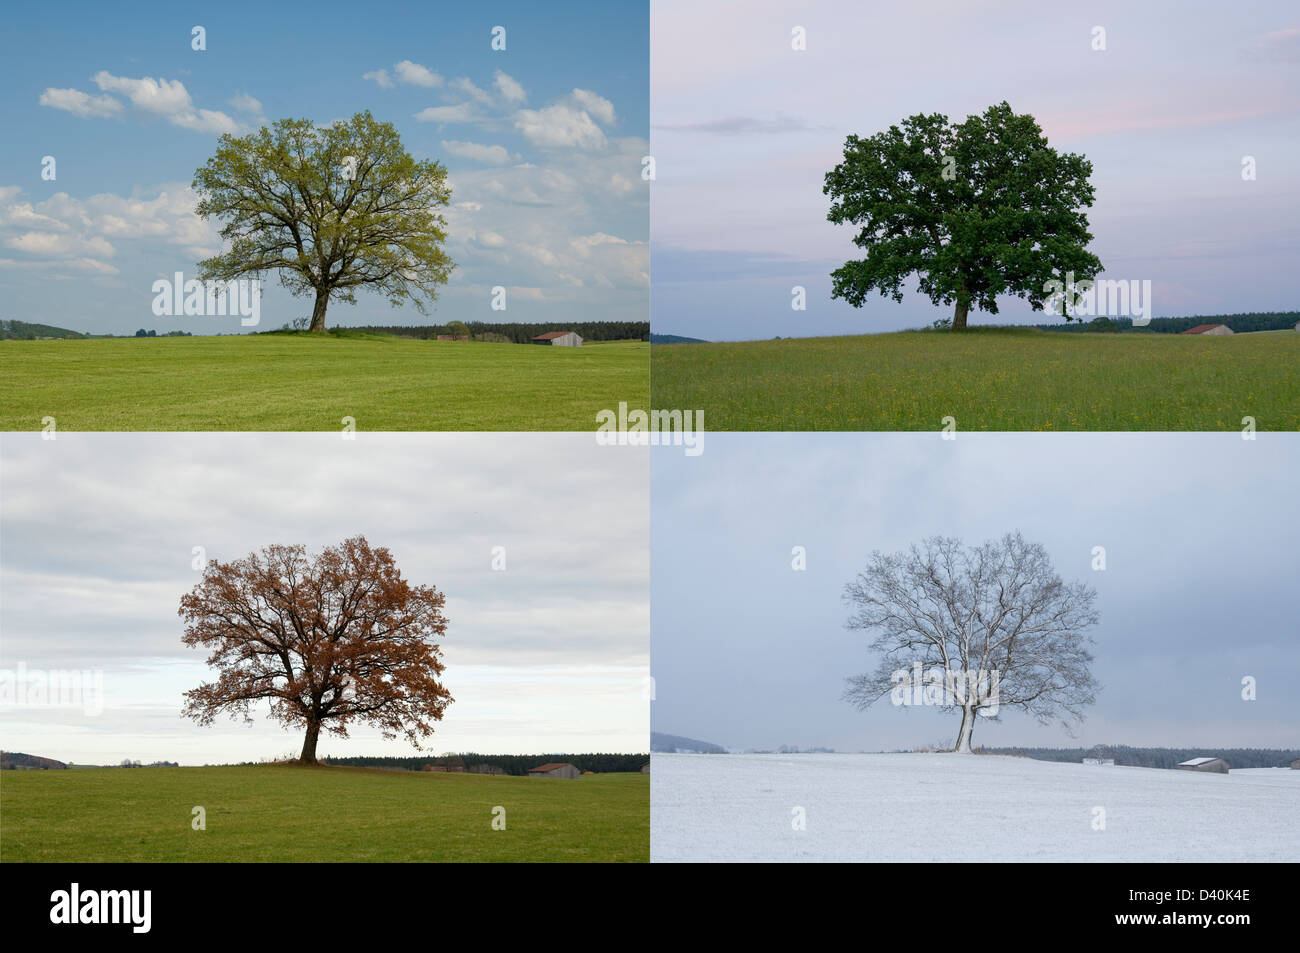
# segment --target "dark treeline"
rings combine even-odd
[[[426,765],[461,768],[472,773],[476,768],[493,767],[503,770],[507,775],[524,776],[532,768],[551,762],[570,763],[580,770],[599,773],[616,772],[638,772],[650,759],[649,754],[617,754],[605,753],[564,755],[491,755],[465,753],[431,757],[327,757],[323,759],[332,765],[371,767],[419,771]]]
[[[47,770],[52,769],[68,769],[68,764],[53,759],[16,752],[8,752],[0,751],[0,770],[33,769]]]
[[[0,320],[0,340],[33,340],[49,338],[62,339],[79,339],[87,336],[78,332],[63,328],[42,324],[25,322],[17,320]]]
[[[1233,769],[1256,768],[1289,767],[1291,761],[1300,757],[1300,749],[1263,749],[1203,748],[1181,749],[1156,747],[1152,748],[1139,748],[1120,745],[1070,749],[1050,748],[977,748],[978,753],[991,754],[1020,755],[1038,760],[1079,763],[1085,757],[1113,758],[1116,766],[1132,766],[1173,769],[1180,763],[1197,757],[1210,757],[1223,758]]]
[[[1095,319],[1095,325],[1088,320],[1034,325],[1040,329],[1058,332],[1087,333],[1096,331],[1100,328],[1110,331],[1128,333],[1180,333],[1202,324],[1225,324],[1235,333],[1274,330],[1290,330],[1300,319],[1300,312],[1290,311],[1286,312],[1272,312],[1153,318],[1148,326],[1134,328],[1130,317],[1118,317]]]
[[[587,342],[623,340],[646,340],[650,337],[649,322],[615,321],[577,322],[545,324],[531,323],[490,323],[475,321],[464,323],[475,340],[492,340],[516,343],[529,343],[535,336],[552,331],[574,331]],[[377,326],[351,327],[346,329],[421,339],[430,339],[455,333],[451,328],[459,322],[448,325],[412,326]]]

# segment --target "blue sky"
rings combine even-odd
[[[239,318],[155,318],[150,308],[154,278],[186,273],[219,244],[216,229],[195,219],[189,184],[223,131],[245,132],[276,118],[307,117],[325,123],[365,109],[395,124],[411,154],[445,162],[453,189],[448,250],[458,267],[427,320],[645,320],[648,296],[648,197],[640,173],[648,135],[648,12],[643,4],[442,4],[321,2],[308,8],[262,4],[23,4],[9,9],[0,43],[0,103],[7,132],[0,142],[0,316],[97,332],[128,333],[141,326],[209,333],[240,331]],[[428,323],[410,306],[395,310],[376,296],[361,296],[356,307],[331,304],[331,324]],[[311,301],[290,298],[272,279],[263,299],[261,331],[311,312]],[[491,287],[509,288],[506,313],[490,310]],[[491,50],[491,29],[506,27],[506,50]],[[206,51],[190,48],[195,24],[206,29]],[[42,158],[55,157],[56,180],[42,180]]]
[[[860,310],[831,297],[830,271],[858,255],[850,228],[828,224],[822,176],[840,160],[846,134],[872,135],[912,114],[940,112],[957,121],[1003,100],[1036,117],[1054,148],[1085,154],[1093,163],[1097,201],[1088,214],[1106,279],[1151,280],[1155,317],[1296,309],[1292,272],[1300,251],[1296,225],[1300,216],[1300,11],[1285,0],[1230,6],[1218,3],[1027,2],[946,0],[890,5],[831,0],[813,5],[763,0],[702,5],[684,0],[654,0],[651,21],[652,148],[659,169],[652,193],[653,330],[724,341],[922,327],[953,312],[914,293],[914,280],[902,305],[874,294]],[[1045,320],[1020,299],[1009,297],[997,316],[972,312],[971,323],[1037,323]],[[791,287],[807,288],[807,311],[791,310]],[[1242,181],[1242,156],[1255,157],[1257,178]],[[791,50],[792,29],[806,30],[806,50]],[[1105,29],[1106,50],[1092,49],[1094,27]]]
[[[933,535],[956,536],[972,546],[1019,529],[1027,540],[1043,544],[1063,580],[1084,582],[1098,590],[1093,672],[1103,688],[1075,737],[1014,712],[976,727],[975,745],[1296,747],[1300,660],[1295,609],[1295,545],[1300,536],[1300,507],[1294,486],[1300,455],[1297,435],[1177,434],[960,434],[950,442],[935,434],[710,434],[706,453],[689,458],[672,449],[652,450],[652,729],[738,748],[831,746],[843,751],[883,751],[954,740],[960,719],[931,709],[876,707],[860,714],[840,698],[847,677],[874,669],[866,633],[847,631],[843,587],[866,565],[872,551],[896,552]],[[1241,700],[1241,679],[1257,678],[1257,700]],[[806,548],[806,571],[791,569],[794,546]],[[1106,569],[1093,570],[1093,549],[1105,546]]]

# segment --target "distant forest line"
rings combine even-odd
[[[552,331],[575,331],[585,342],[608,341],[649,340],[650,322],[611,321],[543,323],[494,323],[473,321],[464,323],[454,322],[447,325],[407,326],[348,326],[345,330],[366,332],[425,340],[434,339],[441,335],[464,334],[460,327],[467,328],[474,339],[514,343],[530,343],[535,336]]]
[[[570,323],[494,323],[474,321],[465,323],[453,322],[446,325],[406,326],[339,326],[334,330],[380,334],[424,340],[434,339],[441,335],[463,335],[466,329],[475,340],[509,343],[529,343],[538,335],[551,331],[575,331],[587,342],[607,341],[650,340],[650,322],[612,321],[594,321]],[[0,340],[77,339],[91,338],[192,336],[192,331],[143,329],[123,334],[88,334],[60,327],[14,320],[0,320]]]
[[[480,769],[487,767],[497,768],[512,776],[525,776],[530,769],[552,762],[572,764],[581,771],[600,773],[619,772],[637,773],[650,759],[649,754],[610,754],[606,753],[541,755],[493,755],[465,753],[433,757],[325,757],[321,759],[331,765],[385,768],[401,770],[420,771],[427,765],[446,768],[459,768],[468,773],[489,773]]]
[[[1198,757],[1223,758],[1231,769],[1289,767],[1291,761],[1300,758],[1300,749],[1210,748],[1193,748],[1183,749],[1156,747],[1140,748],[1120,745],[1089,748],[976,748],[977,753],[991,754],[1018,755],[1045,761],[1080,763],[1083,758],[1114,758],[1115,765],[1173,769],[1180,763]]]
[[[1179,317],[1152,318],[1149,325],[1134,328],[1132,318],[1122,317],[1093,319],[1097,322],[1105,322],[1101,327],[1108,331],[1119,333],[1181,333],[1202,324],[1225,324],[1235,333],[1276,330],[1291,330],[1300,319],[1300,311],[1260,312]],[[1092,322],[1071,322],[1033,325],[1039,329],[1056,332],[1083,333],[1095,333],[1100,327]]]

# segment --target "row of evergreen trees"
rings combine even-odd
[[[1226,749],[1195,748],[1185,749],[1157,747],[1143,748],[1118,745],[1089,748],[1035,748],[1031,747],[977,748],[979,752],[989,754],[1020,755],[1038,760],[1079,763],[1084,758],[1114,758],[1115,765],[1173,769],[1181,762],[1201,757],[1223,758],[1231,769],[1289,767],[1291,761],[1300,758],[1300,749],[1254,749],[1236,748]]]
[[[1034,325],[1040,329],[1058,332],[1083,333],[1100,330],[1128,333],[1181,333],[1202,324],[1225,324],[1235,333],[1293,329],[1300,318],[1300,312],[1288,311],[1178,317],[1153,318],[1148,325],[1134,328],[1130,317],[1097,318],[1092,321],[1044,324]]]
[[[617,772],[638,772],[649,760],[649,754],[612,754],[608,753],[533,755],[487,755],[471,753],[464,753],[432,757],[324,757],[330,765],[385,768],[418,771],[426,765],[462,768],[468,772],[477,767],[486,766],[496,767],[513,776],[525,776],[530,769],[549,762],[570,763],[580,770],[598,773]]]
[[[462,328],[466,328],[475,340],[507,341],[513,343],[530,343],[537,335],[553,331],[576,331],[586,342],[624,340],[648,340],[650,332],[649,322],[617,321],[604,321],[548,324],[526,323],[493,323],[474,321],[468,323],[452,322],[446,325],[414,326],[368,326],[348,329],[420,339],[433,339],[441,335],[459,335],[464,333]]]

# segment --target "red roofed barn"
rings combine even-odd
[[[536,344],[571,347],[582,347],[583,340],[576,332],[568,331],[554,331],[535,336],[531,341]]]

